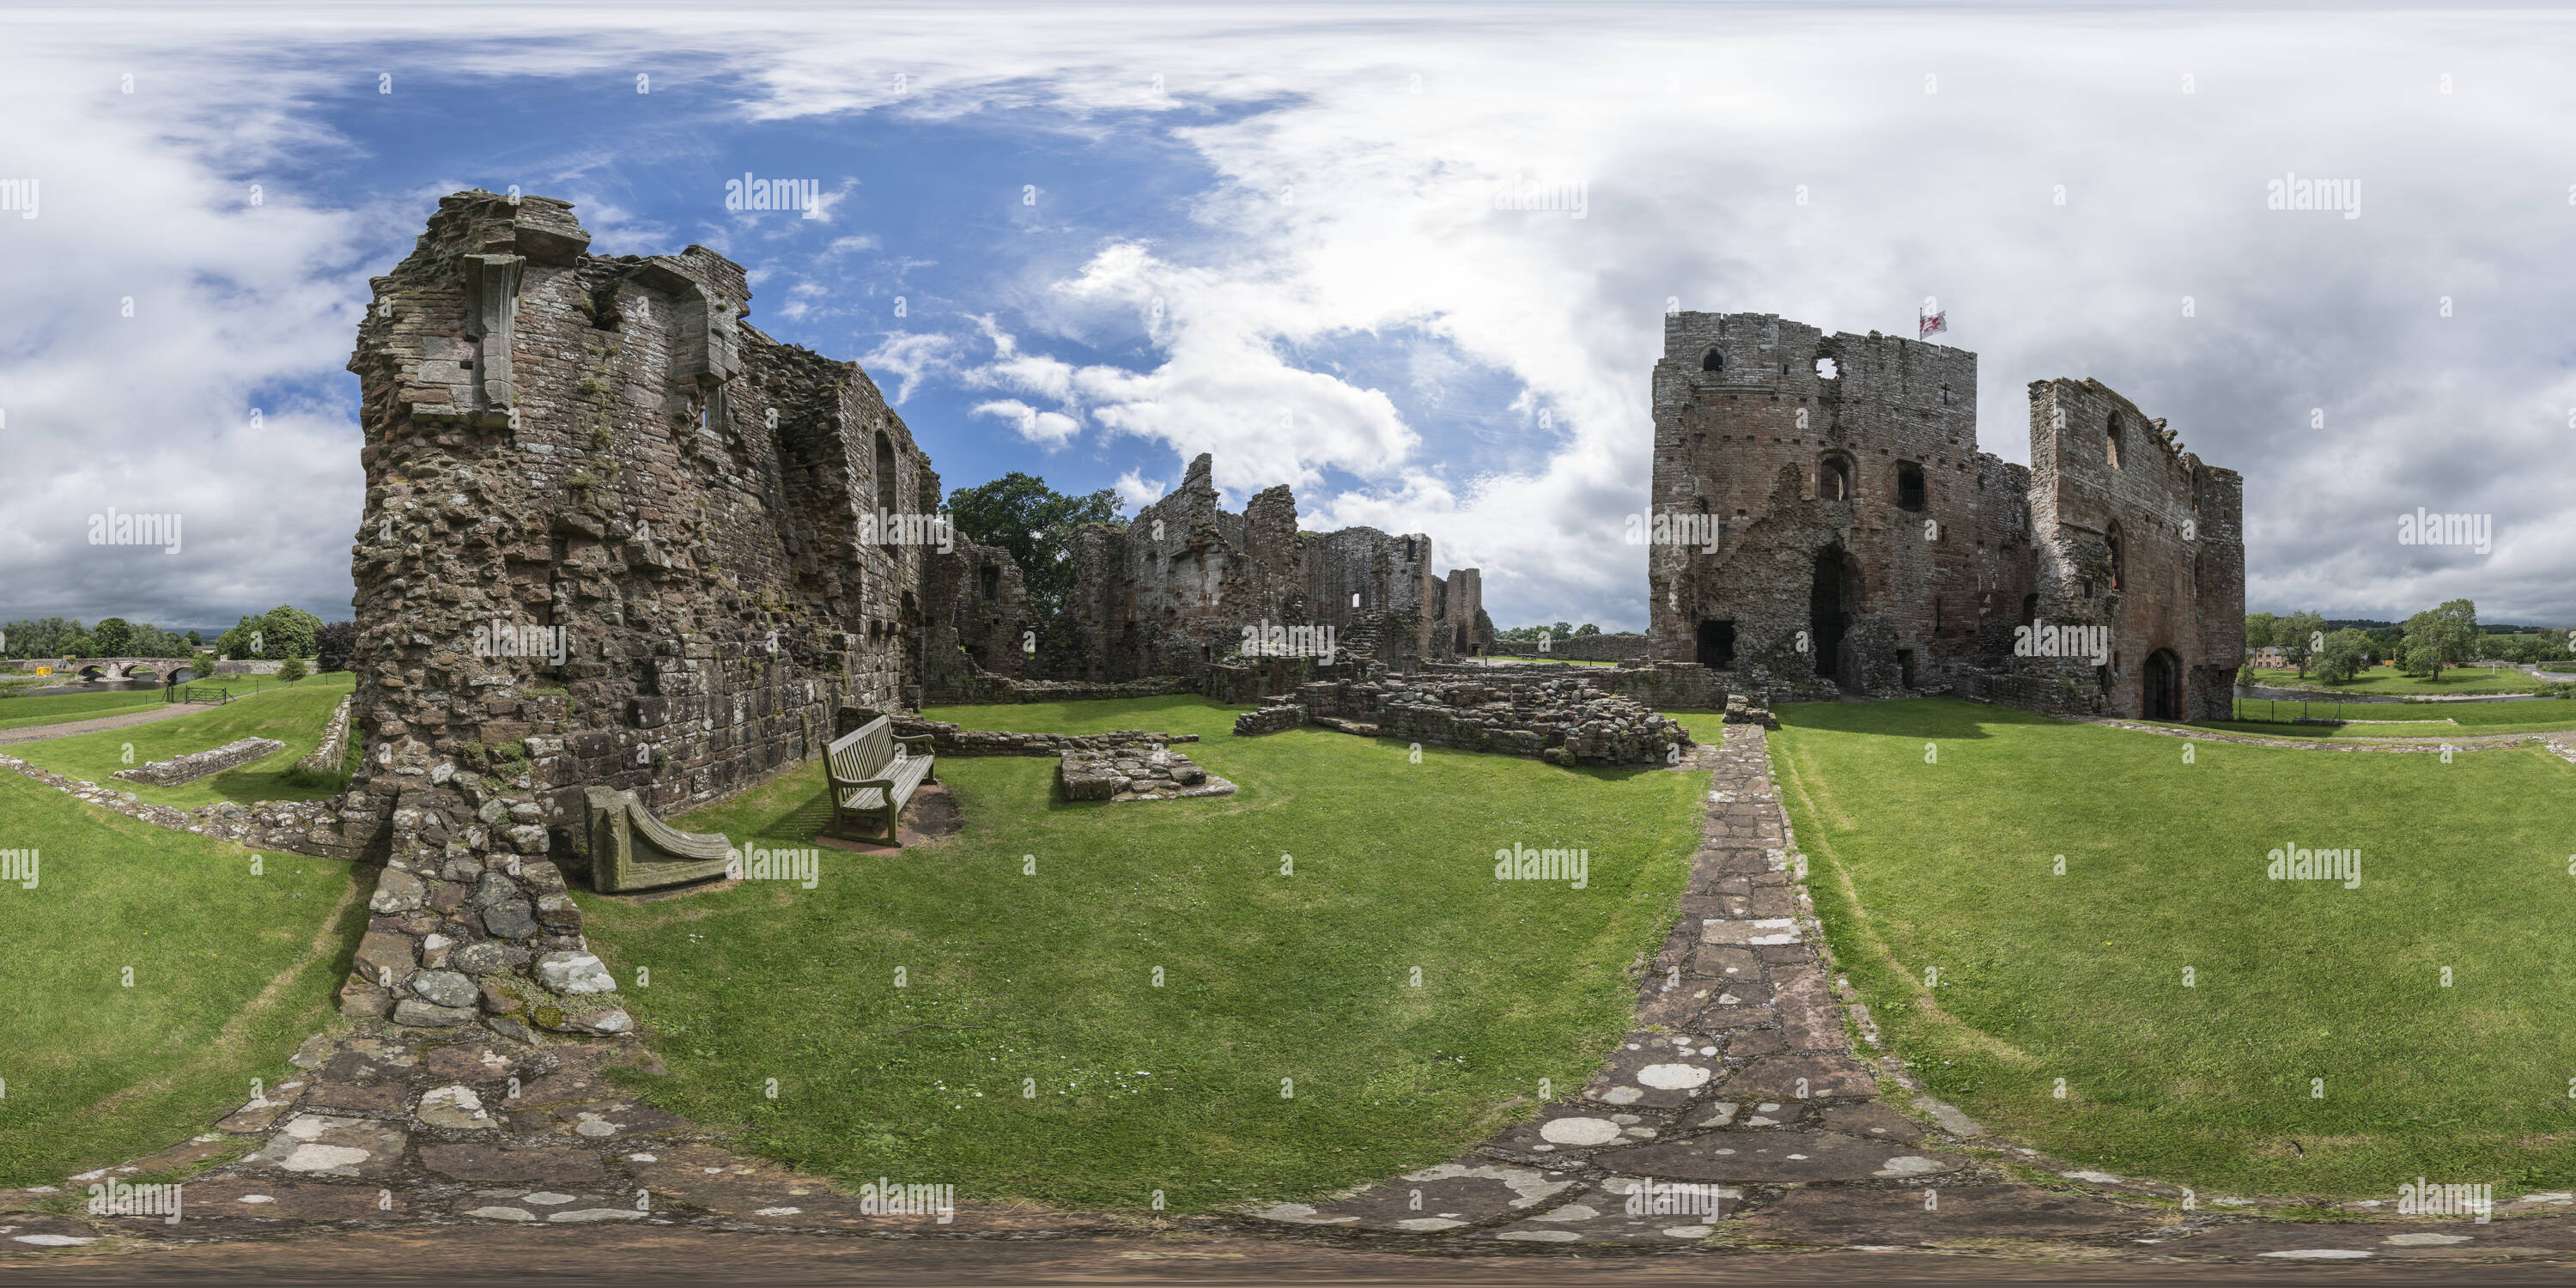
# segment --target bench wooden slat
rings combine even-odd
[[[900,847],[898,814],[924,781],[935,782],[935,760],[928,737],[896,738],[891,732],[891,718],[882,716],[835,740],[827,747],[826,766],[834,803],[834,830],[839,831],[844,815],[856,813],[882,817],[886,841]]]

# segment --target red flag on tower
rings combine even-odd
[[[1918,339],[1946,331],[1946,313],[1928,300],[1923,309],[1918,311]]]

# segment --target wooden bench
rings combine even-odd
[[[901,847],[897,820],[902,809],[923,782],[936,782],[930,736],[898,737],[892,734],[890,718],[882,715],[828,744],[827,768],[834,804],[834,833],[841,833],[843,818],[852,814],[883,817],[885,843]]]

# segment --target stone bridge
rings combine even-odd
[[[52,677],[65,680],[118,680],[140,678],[163,678],[166,668],[192,666],[188,659],[120,657],[91,657],[63,659],[10,659],[4,664],[23,674],[33,674],[40,668],[50,667]]]

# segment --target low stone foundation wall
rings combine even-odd
[[[1597,686],[1660,710],[1723,710],[1738,679],[1730,673],[1713,670],[1699,663],[1656,662],[1646,665],[1624,665],[1603,671],[1590,679]],[[1767,684],[1758,681],[1741,690],[1767,702]]]
[[[1184,754],[1157,747],[1134,746],[1103,751],[1069,750],[1060,755],[1059,785],[1067,801],[1124,801],[1193,798],[1232,794],[1237,788],[1231,782],[1209,774]]]
[[[1617,633],[1559,637],[1549,640],[1546,652],[1541,652],[1537,641],[1496,639],[1488,652],[1492,656],[1518,656],[1544,660],[1550,658],[1589,661],[1620,661],[1648,656],[1652,642],[1643,634]]]
[[[186,811],[140,801],[136,795],[55,774],[10,756],[0,755],[0,769],[10,770],[89,803],[150,824],[230,841],[251,849],[295,853],[354,862],[382,860],[388,809],[377,798],[346,794],[310,801],[220,802]]]
[[[1102,751],[1135,746],[1161,746],[1199,741],[1199,735],[1127,730],[1091,735],[1074,735],[962,729],[956,724],[897,714],[892,717],[892,733],[907,737],[930,736],[935,755],[974,756],[1050,756],[1072,751]]]
[[[1196,692],[1196,685],[1188,677],[1160,676],[1115,683],[1021,680],[981,673],[969,681],[964,692],[945,701],[952,705],[993,705],[1147,697]]]
[[[1295,703],[1263,707],[1258,710],[1237,715],[1232,732],[1237,736],[1255,736],[1273,733],[1302,726],[1307,723],[1308,709]]]
[[[261,759],[283,749],[286,744],[274,739],[250,737],[219,747],[115,772],[111,777],[166,787],[179,786],[203,777]]]
[[[347,747],[347,735],[351,698],[344,697],[335,709],[327,724],[320,744],[313,753],[298,761],[296,768],[305,773],[335,776],[339,774]]]
[[[215,664],[214,675],[238,675],[242,674],[275,675],[283,668],[283,660],[220,660]]]
[[[2017,674],[1962,667],[1951,688],[1955,695],[1968,700],[1995,703],[2048,714],[2102,715],[2103,700],[2098,686],[2084,684],[2065,674]]]
[[[1498,683],[1412,679],[1370,681],[1319,682],[1301,687],[1298,702],[1317,718],[1374,725],[1379,736],[1428,745],[1538,757],[1558,764],[1664,764],[1675,749],[1693,745],[1686,728],[1630,699],[1604,693],[1577,679]]]

